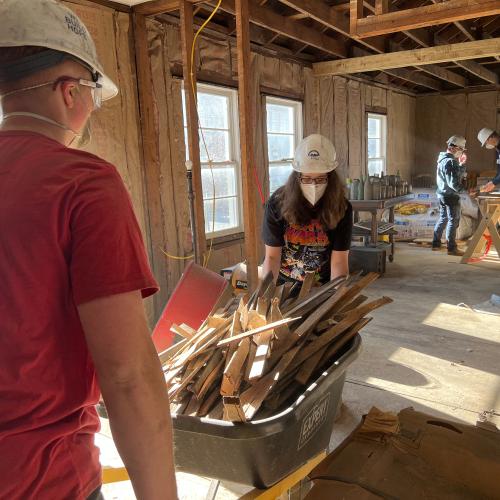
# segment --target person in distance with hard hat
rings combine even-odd
[[[3,118],[0,123],[0,384],[0,498],[14,500],[99,499],[102,477],[98,449],[93,442],[100,423],[95,409],[101,388],[115,441],[128,472],[138,499],[176,499],[170,414],[162,370],[148,330],[142,299],[156,292],[158,288],[150,270],[140,230],[132,209],[130,197],[115,167],[91,154],[71,148],[89,138],[88,126],[90,115],[119,91],[100,66],[92,38],[83,23],[71,10],[54,0],[0,0],[0,95]]]
[[[285,282],[302,284],[306,272],[315,271],[317,282],[321,283],[349,274],[348,259],[353,226],[352,207],[345,197],[343,184],[335,171],[337,165],[335,148],[329,139],[314,133],[300,142],[295,153],[292,172],[286,184],[275,191],[266,204],[262,233],[262,237],[265,244],[265,258],[263,266],[263,277],[272,272],[279,285]]]
[[[442,235],[446,227],[447,248],[449,255],[460,256],[464,253],[458,249],[455,238],[457,229],[460,221],[460,193],[464,192],[465,188],[462,182],[465,174],[466,150],[466,140],[463,136],[454,135],[447,140],[447,151],[439,153],[437,164],[437,193],[439,201],[439,218],[434,230],[432,246],[432,250],[440,250]]]
[[[495,190],[500,188],[500,133],[488,128],[484,128],[479,131],[478,135],[478,139],[481,144],[481,146],[487,149],[496,149],[496,164],[497,172],[495,177],[489,182],[484,186],[481,189],[482,192],[491,192]]]

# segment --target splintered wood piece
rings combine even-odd
[[[282,405],[295,394],[299,395],[301,391],[299,390],[303,387],[294,380],[291,380],[288,385],[284,387],[284,389],[280,391],[275,393],[268,406],[266,399],[266,405],[273,410],[277,410],[281,409]]]
[[[367,325],[373,318],[367,317],[369,318],[362,318],[340,338],[329,346],[323,354],[322,358],[317,365],[322,369],[329,367],[327,366],[330,362],[336,355],[351,339],[357,335],[359,331]]]
[[[284,283],[284,289],[282,299],[282,301],[286,301],[289,298],[291,290],[293,286],[293,283],[288,281]]]
[[[187,339],[183,339],[176,343],[167,349],[158,354],[159,359],[161,364],[163,368],[170,363],[172,357],[180,351],[187,343]]]
[[[270,323],[262,327],[247,331],[243,333],[227,339],[221,340],[217,343],[217,347],[220,347],[224,345],[230,344],[237,341],[247,337],[251,337],[258,334],[263,333],[267,331],[275,329],[277,327],[291,323],[302,318],[299,317],[295,317],[293,318],[286,318],[280,321]]]
[[[238,422],[246,422],[246,417],[241,405],[240,398],[237,396],[223,397],[224,414],[223,419],[227,421]]]
[[[367,300],[368,300],[368,297],[363,295],[359,295],[359,296],[339,310],[338,314],[344,314],[354,309],[362,304]]]
[[[311,332],[319,321],[321,321],[325,316],[329,314],[334,307],[349,290],[344,283],[342,284],[334,295],[329,298],[315,310],[300,324],[297,327],[293,332],[293,336],[296,338],[300,338],[305,334]]]
[[[257,303],[257,313],[265,318],[267,315],[269,309],[270,301],[269,299],[263,297],[259,297]]]
[[[306,385],[310,378],[312,374],[318,366],[323,356],[328,348],[328,346],[325,346],[314,354],[303,363],[299,371],[295,377],[295,380],[302,385]]]
[[[256,293],[257,298],[259,298],[263,296],[263,295],[267,290],[270,284],[272,284],[274,279],[273,275],[271,271],[269,271],[266,275],[260,282],[256,290],[257,294]]]
[[[251,310],[253,311],[249,311],[248,326],[249,329],[252,330],[263,327],[267,324],[266,315],[261,314],[258,310]]]
[[[337,322],[333,319],[331,318],[327,318],[329,319],[324,320],[317,324],[316,328],[316,332],[321,333],[327,330]]]
[[[351,301],[365,288],[370,284],[379,278],[379,274],[375,273],[369,273],[363,277],[349,287],[348,291],[341,297],[342,299],[337,302],[335,306],[332,310],[332,314],[337,313]]]
[[[290,334],[290,330],[287,325],[283,325],[275,328],[274,327],[275,341],[274,347],[278,347],[279,343],[283,342],[288,338]],[[269,322],[275,323],[284,319],[279,308],[279,302],[277,298],[272,300],[269,316]]]
[[[223,291],[214,305],[208,316],[208,317],[212,316],[215,312],[216,311],[222,308],[224,308],[229,299],[233,297],[233,290],[231,286],[227,283]],[[206,325],[203,323],[202,327]]]
[[[334,288],[342,283],[345,279],[341,277],[334,280],[330,281],[318,288],[312,290],[304,300],[289,309],[285,309],[284,305],[280,308],[284,314],[291,315],[297,314],[304,315],[315,309],[315,308],[326,300],[329,296],[335,292]]]
[[[197,332],[195,329],[184,323],[181,323],[179,326],[185,331],[191,335],[192,338]]]
[[[278,299],[278,306],[280,306],[282,302],[283,298],[284,290],[284,285],[278,285],[280,286],[276,286],[276,287],[273,298]]]
[[[249,347],[249,351],[247,356],[247,360],[245,368],[245,370],[243,378],[246,382],[249,382],[250,378],[250,374],[253,364],[257,350],[257,346],[253,340],[249,338],[250,342]]]
[[[180,415],[184,413],[188,405],[191,398],[191,394],[190,393],[186,393],[182,400],[178,403],[173,403],[170,405],[172,414]]]
[[[196,395],[193,394],[188,404],[184,413],[186,415],[195,416],[199,409],[201,404],[199,400],[197,399]]]
[[[227,322],[227,318],[224,318],[220,316],[218,316],[212,315],[214,316],[209,316],[206,321],[209,328],[217,328],[221,326]]]
[[[172,332],[186,339],[191,339],[196,332],[193,330],[194,334],[190,331],[184,329],[182,325],[173,324],[170,329]]]
[[[246,331],[248,329],[249,311],[249,303],[247,303],[239,310],[240,320],[242,331]]]
[[[299,365],[319,350],[334,341],[347,330],[350,328],[366,314],[384,305],[392,302],[392,299],[387,297],[383,297],[366,304],[349,312],[341,322],[335,325],[329,330],[303,348],[294,361],[294,365]]]
[[[212,332],[212,334],[201,342],[197,343],[198,344],[194,352],[190,352],[187,357],[186,361],[193,359],[201,354],[207,350],[211,346],[217,343],[218,340],[225,335],[230,326],[231,318],[228,318],[224,323]]]
[[[218,420],[222,420],[223,418],[223,412],[224,410],[223,403],[222,399],[219,399],[219,400],[216,404],[213,409],[210,410],[206,416],[211,419]]]
[[[220,390],[220,394],[224,396],[233,396],[238,392],[242,379],[242,371],[250,349],[250,339],[248,338],[242,340],[237,348],[233,353],[226,366],[224,372]]]
[[[217,401],[220,396],[219,392],[219,388],[216,386],[212,388],[210,394],[206,397],[204,401],[200,407],[196,415],[199,417],[205,417],[215,405]]]
[[[298,345],[285,354],[277,365],[270,373],[263,377],[256,383],[244,392],[242,394],[240,398],[241,403],[245,416],[249,421],[254,416],[273,387],[279,380],[283,372],[293,359],[301,346]]]
[[[298,296],[297,301],[298,302],[305,298],[309,293],[315,281],[316,273],[313,271],[309,271],[305,273],[305,276]]]
[[[204,397],[207,393],[214,385],[220,386],[220,383],[216,384],[216,381],[221,378],[221,371],[223,367],[224,363],[224,359],[220,359],[219,363],[215,366],[204,382],[197,396],[199,398],[200,402],[203,401]]]
[[[164,371],[164,376],[165,382],[167,386],[171,384],[173,380],[177,377],[184,368],[184,366],[182,365],[176,368],[169,368]]]
[[[191,389],[192,392],[197,395],[198,399],[202,400],[201,390],[206,380],[210,375],[214,369],[219,364],[223,357],[222,351],[218,350],[212,352],[210,357],[208,361],[200,372],[198,377],[196,381],[193,385]],[[186,368],[186,372],[188,372],[190,368]]]
[[[273,330],[259,335],[259,341],[260,342],[256,343],[257,347],[250,371],[249,376],[249,380],[251,381],[262,376],[265,371],[266,364],[269,354],[270,350],[270,346],[273,334]]]
[[[233,337],[243,332],[243,330],[240,319],[239,309],[233,316],[232,324],[231,325],[228,338]],[[228,348],[226,356],[226,368],[233,355],[237,348],[237,344],[230,344]],[[240,301],[240,307],[244,309],[244,305]]]
[[[264,293],[262,297],[270,302],[273,298],[275,294],[276,290],[276,286],[274,282],[272,280],[267,289]]]
[[[210,357],[210,352],[189,363],[180,382],[177,386],[173,386],[168,392],[169,396],[173,398],[177,396],[194,378],[198,374]]]

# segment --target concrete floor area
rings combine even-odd
[[[390,296],[395,302],[375,312],[373,321],[362,330],[363,348],[357,361],[349,368],[343,394],[344,403],[331,440],[332,449],[345,439],[372,406],[388,411],[397,411],[410,406],[438,417],[474,424],[482,416],[500,427],[500,308],[483,306],[484,313],[473,310],[475,305],[485,303],[492,294],[500,295],[500,260],[495,256],[487,261],[475,264],[463,265],[458,257],[450,257],[444,252],[432,252],[428,249],[398,244],[394,263],[387,264],[387,273],[367,290],[367,295],[374,297]],[[178,474],[179,498],[193,500],[204,499],[210,483],[208,479],[185,474]],[[128,482],[104,487],[105,498],[124,500],[135,498]],[[217,499],[235,499],[247,489],[234,485],[222,485]],[[103,447],[105,454],[104,461],[114,459],[108,438],[101,438],[109,444]]]

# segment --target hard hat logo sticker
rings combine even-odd
[[[67,25],[69,29],[79,36],[83,36],[86,40],[87,34],[85,29],[79,21],[77,17],[73,15],[69,14],[65,16],[65,20]]]
[[[308,157],[315,160],[321,159],[320,158],[320,153],[316,150],[311,150],[310,152],[309,150]]]

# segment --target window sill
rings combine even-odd
[[[244,239],[244,232],[234,234],[216,237],[213,240],[213,248],[217,249],[232,246],[235,244],[243,243]],[[209,248],[211,238],[207,235],[207,248]]]

